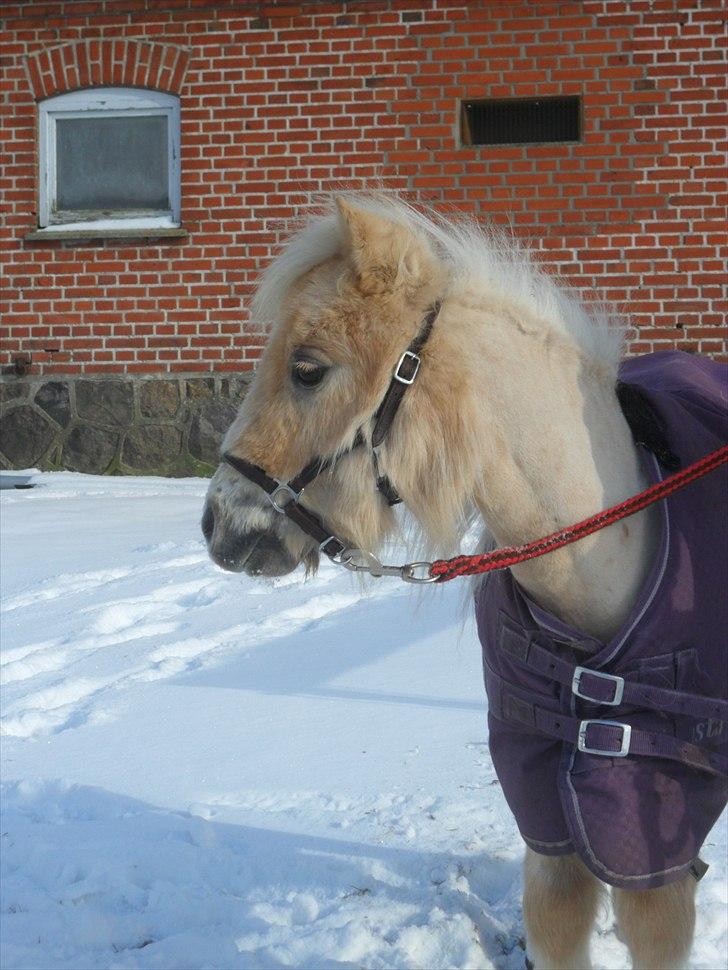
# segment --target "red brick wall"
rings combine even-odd
[[[7,0],[2,4],[3,244],[3,368],[29,353],[34,373],[124,373],[236,371],[252,367],[263,338],[245,323],[244,297],[281,236],[281,223],[309,202],[312,194],[342,183],[357,186],[375,178],[417,197],[513,226],[568,283],[618,303],[636,325],[633,351],[672,346],[724,356],[725,208],[725,26],[722,0],[586,0],[580,3],[496,2],[485,0],[369,0],[291,5],[204,0]],[[28,242],[24,237],[37,226],[36,98],[88,83],[152,85],[180,93],[182,116],[182,221],[189,234],[183,241]],[[458,119],[460,98],[579,94],[584,99],[582,144],[460,148]]]

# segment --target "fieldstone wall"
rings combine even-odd
[[[210,475],[217,465],[220,440],[232,421],[247,389],[249,378],[191,378],[173,377],[143,379],[75,378],[3,378],[0,382],[0,468],[11,469],[38,467],[45,470],[65,469],[94,474],[153,474],[171,476]]]

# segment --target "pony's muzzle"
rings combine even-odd
[[[223,528],[216,518],[212,503],[208,501],[203,512],[201,527],[208,549],[209,555],[218,566],[230,572],[245,572],[251,576],[264,576],[273,577],[287,574],[297,567],[297,561],[286,548],[282,541],[274,532],[252,529],[239,532],[229,527]]]

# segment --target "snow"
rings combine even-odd
[[[209,562],[198,531],[205,481],[108,478],[49,472],[30,491],[2,493],[2,771],[3,780],[1,965],[5,968],[85,968],[524,968],[519,868],[523,847],[494,775],[486,745],[485,703],[477,641],[461,585],[419,592],[385,578],[364,589],[349,575],[328,564],[306,584],[298,575],[266,583],[223,573]],[[726,815],[709,837],[703,856],[712,866],[701,884],[698,928],[691,968],[726,968]],[[593,948],[597,968],[623,968],[628,962],[605,905]]]
[[[62,230],[75,231],[98,230],[133,229],[180,228],[180,223],[169,216],[142,216],[138,217],[103,218],[88,220],[81,220],[63,223],[55,223],[42,228],[37,231],[38,235],[48,234]]]

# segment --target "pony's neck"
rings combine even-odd
[[[483,430],[495,444],[484,465],[476,501],[487,527],[499,545],[511,545],[534,539],[580,520],[641,490],[646,483],[637,452],[616,398],[614,368],[588,356],[570,335],[554,330],[525,328],[522,323],[507,319],[488,328],[487,345],[483,349],[483,359],[490,362],[482,388]],[[552,554],[513,568],[514,576],[538,604],[585,633],[605,641],[617,631],[638,596],[656,550],[656,518],[647,511]]]

